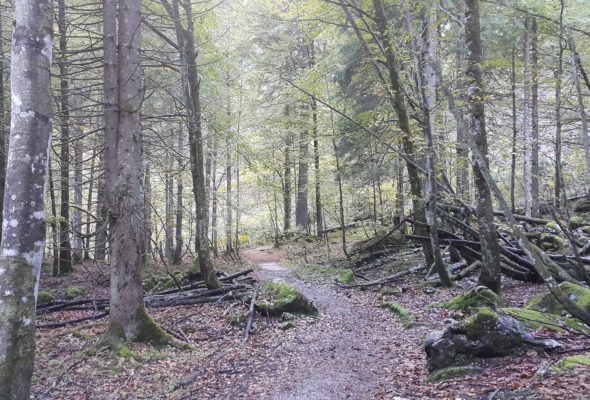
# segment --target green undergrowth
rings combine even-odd
[[[585,355],[573,355],[561,359],[556,363],[551,366],[550,371],[556,373],[565,373],[574,371],[578,369],[590,369],[590,357]]]

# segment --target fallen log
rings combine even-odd
[[[427,270],[429,266],[423,265],[419,265],[421,266],[414,267],[382,278],[368,282],[364,283],[345,285],[338,283],[336,283],[339,287],[344,288],[368,287],[382,284],[392,282],[404,276],[416,273]]]
[[[247,321],[244,333],[244,342],[247,342],[249,338],[250,329],[251,329],[255,314],[255,303],[258,291],[258,287],[256,287],[252,295],[252,297],[250,303]]]
[[[102,312],[102,313],[90,316],[80,318],[71,320],[57,322],[41,324],[36,324],[36,328],[43,329],[55,328],[62,327],[73,324],[87,321],[100,319],[110,314],[107,312]]]
[[[181,291],[185,291],[201,287],[205,285],[205,281],[198,281],[188,285],[182,286],[180,289],[176,288],[155,293],[152,294],[157,295],[163,295],[168,294],[177,293]],[[249,269],[230,275],[218,279],[222,282],[226,282],[242,276],[247,275],[253,272],[253,269]]]

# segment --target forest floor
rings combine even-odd
[[[484,372],[434,383],[428,382],[423,342],[428,332],[443,328],[453,313],[435,305],[463,292],[462,287],[446,290],[428,289],[412,280],[399,283],[385,294],[378,290],[344,290],[334,284],[334,277],[323,270],[309,266],[302,260],[293,260],[288,251],[264,247],[243,251],[242,263],[255,266],[257,279],[262,282],[281,280],[293,284],[315,303],[320,312],[320,317],[299,317],[294,328],[283,332],[276,321],[257,317],[249,342],[243,343],[243,327],[230,326],[227,316],[244,312],[243,306],[208,305],[150,310],[150,314],[164,327],[182,332],[197,348],[193,351],[170,348],[158,349],[142,344],[131,345],[132,354],[120,358],[102,351],[91,357],[82,356],[83,351],[95,343],[105,331],[106,320],[48,330],[38,329],[37,357],[34,381],[34,399],[370,399],[589,399],[590,372],[535,378],[538,369],[557,361],[563,354],[547,354],[530,351],[520,356],[486,359]],[[89,263],[67,278],[52,278],[45,274],[44,286],[57,290],[71,284],[85,285],[93,288],[93,294],[109,292],[104,266]],[[532,296],[545,288],[505,279],[504,294],[511,306],[521,306]],[[566,355],[589,354],[590,338],[568,333],[558,334],[542,330],[539,335],[557,339],[566,345]],[[411,311],[418,324],[407,330],[394,314],[378,307],[385,301],[395,300]],[[51,315],[52,319],[72,319],[86,312],[70,311]],[[461,284],[467,288],[475,285],[474,281],[466,279]],[[418,263],[419,259],[405,259],[404,264]],[[235,263],[225,260],[228,268]]]

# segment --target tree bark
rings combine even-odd
[[[83,255],[83,242],[81,234],[82,228],[82,224],[83,178],[82,168],[83,166],[83,144],[81,140],[82,133],[80,129],[76,129],[75,133],[76,139],[74,146],[75,157],[74,182],[74,203],[77,207],[74,211],[72,228],[73,232],[72,255],[72,260],[77,262],[81,260]]]
[[[564,0],[560,0],[559,34],[558,39],[558,59],[557,68],[555,72],[555,116],[556,120],[555,143],[555,166],[554,189],[554,204],[557,209],[561,208],[563,193],[562,148],[562,123],[561,118],[562,96],[563,62],[564,45],[563,28]]]
[[[143,95],[142,90],[141,49],[141,0],[127,0],[118,4],[117,55],[116,69],[117,73],[118,124],[116,128],[116,134],[118,138],[115,169],[116,179],[112,188],[110,209],[112,234],[111,261],[111,275],[110,320],[108,329],[104,340],[142,341],[163,344],[170,340],[167,334],[156,325],[148,316],[144,306],[141,273],[145,261],[144,257],[145,249],[143,171],[143,142],[140,112]]]
[[[11,62],[11,118],[10,141],[3,214],[4,232],[0,246],[0,284],[2,288],[0,307],[0,393],[3,398],[20,400],[29,399],[35,352],[35,310],[45,237],[45,188],[51,127],[52,103],[50,88],[50,70],[52,54],[52,0],[41,3],[30,0],[15,0]]]
[[[183,194],[184,188],[182,179],[183,159],[179,156],[177,159],[177,163],[179,172],[177,176],[176,223],[175,226],[175,246],[172,264],[179,265],[182,263],[182,259],[183,237],[182,233],[183,225]],[[181,152],[184,146],[184,142],[183,137],[184,133],[181,126],[179,127],[178,144],[178,152]]]
[[[4,61],[5,56],[4,52],[4,48],[0,43],[0,210],[3,210],[4,192],[6,169],[6,139],[8,135],[8,124],[4,121],[8,121],[5,117],[5,110],[8,108],[4,106],[7,103],[5,94],[4,85],[5,78],[4,71],[5,66]],[[3,19],[4,17],[0,11],[0,37],[3,37]],[[0,239],[2,232],[2,216],[0,211]]]
[[[308,232],[309,226],[308,197],[308,170],[309,166],[308,164],[309,142],[308,144],[309,136],[308,131],[302,130],[300,134],[299,143],[298,179],[297,185],[296,218],[296,228],[304,232]]]
[[[577,60],[577,56],[574,39],[570,36],[569,39],[569,46],[572,53],[571,59],[572,69],[572,76],[577,96],[578,106],[578,111],[580,118],[582,128],[583,144],[586,166],[586,171],[585,178],[586,188],[590,187],[590,141],[588,129],[588,124],[581,86],[578,75]]]
[[[70,227],[70,215],[69,211],[70,203],[70,198],[69,194],[70,190],[69,174],[70,170],[70,151],[69,147],[70,135],[70,120],[69,89],[67,59],[67,40],[65,6],[65,0],[58,0],[58,21],[59,43],[60,56],[58,64],[60,73],[60,97],[59,101],[60,107],[60,200],[59,243],[60,248],[59,255],[59,269],[58,274],[63,275],[72,272],[72,253],[69,233]]]
[[[285,235],[288,235],[291,228],[291,157],[292,137],[290,132],[287,132],[285,137],[284,158],[283,196],[284,208],[284,224],[283,229]],[[289,119],[289,105],[285,105],[285,115],[286,119]]]
[[[342,245],[342,249],[345,256],[349,259],[349,254],[347,250],[346,237],[345,217],[344,210],[344,205],[342,183],[341,172],[340,167],[340,163],[337,146],[334,138],[332,138],[332,142],[333,146],[336,163],[336,176],[338,185],[339,201],[339,212],[341,233]]]
[[[514,46],[512,47],[511,62],[511,88],[512,110],[512,127],[511,164],[510,187],[510,198],[511,210],[513,213],[516,209],[516,199],[515,195],[516,189],[516,173],[517,151],[516,147],[517,145],[517,112],[516,89],[516,68],[515,64],[516,54],[516,50]]]
[[[465,14],[466,18],[465,30],[467,46],[469,51],[467,77],[469,81],[468,100],[471,116],[470,135],[478,150],[483,156],[487,167],[487,153],[488,149],[485,119],[483,80],[483,74],[482,70],[483,58],[480,29],[479,0],[465,0],[466,8]],[[474,172],[474,178],[477,194],[477,212],[481,244],[482,266],[479,282],[480,285],[486,286],[495,292],[500,294],[501,284],[500,249],[497,240],[496,228],[494,222],[493,206],[490,188],[486,182],[479,163],[475,163],[473,168]]]
[[[523,124],[524,154],[524,168],[523,172],[524,182],[524,201],[525,215],[529,217],[532,216],[532,177],[531,179],[532,170],[531,166],[532,162],[532,144],[533,140],[530,125],[530,109],[531,105],[530,100],[531,83],[530,64],[530,33],[531,17],[525,17],[524,44],[524,55],[523,62],[524,72],[523,95],[523,114],[522,112]]]
[[[538,77],[539,73],[538,58],[538,45],[537,22],[534,16],[531,20],[531,78],[532,82],[531,93],[531,126],[532,130],[531,157],[531,216],[536,218],[540,216],[540,197],[539,189],[540,181],[539,152],[540,148],[539,127],[539,86]]]

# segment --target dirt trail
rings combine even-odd
[[[294,285],[318,307],[321,315],[317,322],[306,328],[303,338],[284,343],[281,349],[287,354],[295,356],[296,360],[278,375],[273,377],[274,386],[269,398],[274,399],[373,399],[383,381],[382,375],[394,361],[395,346],[387,332],[393,329],[404,330],[389,313],[377,308],[368,308],[350,298],[344,296],[329,286],[313,285],[294,278],[289,269],[280,266],[277,262],[261,261],[259,265],[258,277],[261,281],[282,280]]]

